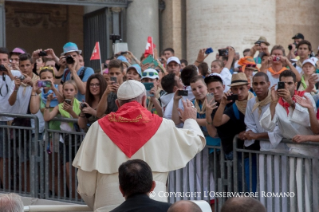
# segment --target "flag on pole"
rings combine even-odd
[[[100,47],[99,42],[96,42],[95,46],[93,50],[92,55],[90,59],[91,60],[99,60],[101,59],[100,52]]]
[[[152,54],[150,55],[154,55],[154,48],[156,47],[155,44],[154,44],[151,36],[148,36],[147,41],[147,42],[144,55],[145,59],[148,55]]]

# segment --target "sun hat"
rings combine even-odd
[[[67,43],[63,46],[63,51],[62,55],[64,55],[71,52],[78,52],[80,55],[82,52],[82,50],[79,50],[77,45],[75,43],[69,42]]]
[[[261,36],[255,43],[255,44],[260,43],[265,43],[268,47],[270,45],[266,38],[263,36]]]
[[[232,75],[231,84],[227,86],[233,87],[234,86],[242,85],[246,85],[248,84],[248,80],[245,74],[246,73],[239,72],[241,73],[234,74]]]
[[[146,78],[155,79],[159,79],[159,77],[158,72],[154,69],[148,68],[150,69],[146,69],[142,74],[142,79]]]
[[[134,69],[140,76],[142,79],[142,73],[141,68],[138,64],[134,64],[130,66],[129,66],[127,70],[127,73],[130,69]]]

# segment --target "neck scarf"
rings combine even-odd
[[[248,95],[248,96],[247,100],[244,100],[240,101],[236,100],[235,103],[239,111],[243,114],[245,114],[248,100],[249,100],[254,97],[253,92],[252,94],[249,90]]]
[[[201,100],[197,100],[195,99],[194,103],[196,110],[197,108],[197,113],[200,114],[205,114],[206,112],[206,99],[203,101],[201,105],[202,107],[199,106],[199,101]]]
[[[296,65],[302,68],[302,61],[301,63],[300,58],[296,63]]]
[[[269,89],[267,97],[263,100],[260,101],[256,95],[256,102],[253,107],[252,110],[253,113],[258,107],[258,112],[260,117],[262,111],[262,107],[263,107],[271,102],[271,92]]]
[[[278,75],[284,71],[288,69],[285,67],[284,67],[280,70],[277,72],[276,72],[271,68],[273,67],[269,67],[268,71],[273,75]]]
[[[160,126],[162,122],[162,118],[152,113],[145,108],[138,102],[130,102],[123,105],[119,108],[117,112],[113,112],[98,120],[99,125],[107,136],[111,139],[114,144],[118,146],[125,155],[130,158],[154,136]]]
[[[301,84],[305,90],[307,87],[307,85],[304,78],[304,75],[302,75],[301,82]]]
[[[290,106],[286,101],[285,102],[281,96],[278,101],[278,103],[282,106],[283,106],[287,113],[288,116],[289,113],[289,108]],[[293,101],[296,102],[295,95],[297,95],[301,97],[303,97],[305,92],[306,91],[296,91],[295,89],[294,94],[294,96],[292,98]]]

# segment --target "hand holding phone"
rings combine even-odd
[[[178,96],[188,96],[188,90],[178,90]]]
[[[71,105],[71,100],[70,99],[66,99],[63,101],[69,105]]]
[[[285,89],[285,82],[283,82],[279,81],[278,83],[277,90],[281,89]]]
[[[215,103],[214,94],[213,93],[209,93],[206,95],[207,103],[211,105]]]
[[[117,77],[111,76],[110,79],[111,82],[117,83]]]
[[[147,82],[143,83],[147,92],[147,96],[154,96],[154,95],[150,93],[150,91],[154,86],[154,84],[152,83],[145,83]]]
[[[227,96],[227,100],[230,101],[230,100],[234,101],[238,100],[238,95],[236,94],[232,94],[229,96]]]
[[[209,53],[213,53],[213,49],[210,47],[211,48],[207,48],[205,52],[206,55],[211,54]]]

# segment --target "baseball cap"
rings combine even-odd
[[[304,35],[300,33],[298,33],[291,38],[293,39],[304,39]]]
[[[13,49],[10,53],[10,55],[15,54],[23,54],[27,52],[23,49],[19,47],[17,47]]]
[[[138,64],[134,64],[130,66],[129,66],[127,70],[128,71],[130,69],[135,69],[135,70],[140,76],[141,77],[142,77],[142,73],[141,68]]]
[[[80,55],[82,52],[82,50],[79,50],[77,45],[75,43],[70,42],[66,43],[63,47],[63,51],[62,55],[65,55],[67,53],[74,52],[78,52]]]
[[[125,58],[127,57],[125,57],[121,55],[122,56],[118,56],[117,59],[122,61],[122,62],[126,64],[127,67],[130,67],[131,66],[127,59]]]
[[[225,83],[221,75],[217,73],[212,73],[210,74],[204,78],[205,83],[207,84],[211,82],[212,80],[213,79],[217,79],[221,81],[224,86]]]
[[[109,72],[108,68],[106,68],[103,72],[103,74],[108,74]]]
[[[180,65],[181,64],[179,59],[177,57],[173,56],[169,58],[168,58],[167,62],[167,66],[170,62],[174,61]]]
[[[303,62],[302,66],[304,66],[304,64],[309,63],[316,67],[316,63],[318,60],[318,58],[314,57],[310,57],[312,58],[307,59]]]
[[[121,84],[117,92],[117,99],[122,100],[127,100],[135,98],[142,94],[144,91],[144,93],[146,92],[145,87],[143,84],[135,80],[128,80]]]
[[[147,78],[154,79],[158,79],[159,77],[158,72],[154,69],[146,69],[142,74],[142,79]]]

